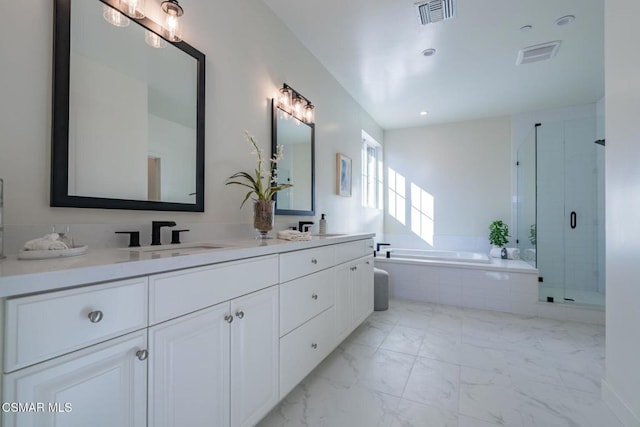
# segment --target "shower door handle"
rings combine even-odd
[[[572,211],[570,215],[570,225],[571,229],[575,229],[577,225],[577,215],[575,211]]]

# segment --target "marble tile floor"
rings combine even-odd
[[[358,328],[270,413],[258,425],[262,427],[288,426],[365,427],[381,426],[466,427],[508,426],[513,427],[623,427],[601,399],[600,381],[604,373],[605,330],[603,326],[520,316],[511,314],[409,301],[392,300],[388,311],[374,313]]]

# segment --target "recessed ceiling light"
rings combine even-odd
[[[429,57],[435,55],[436,51],[436,49],[432,48],[428,48],[430,49],[425,49],[422,53],[425,57]]]
[[[563,26],[571,23],[575,20],[575,16],[573,15],[568,15],[561,17],[556,20],[555,23],[556,26]]]
[[[520,31],[525,32],[530,31],[532,29],[532,25],[525,25],[520,28]]]
[[[421,111],[420,114],[421,116],[425,116],[429,113],[426,111]]]

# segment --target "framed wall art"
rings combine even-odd
[[[352,197],[352,159],[341,153],[337,153],[336,158],[336,191],[339,196]]]

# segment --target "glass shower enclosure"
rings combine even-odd
[[[565,302],[596,305],[605,305],[604,258],[604,146],[602,140],[597,143],[596,120],[594,116],[581,119],[539,124],[518,150],[518,193],[517,238],[523,259],[527,260],[527,253],[533,251],[541,282],[539,288],[541,301]]]

